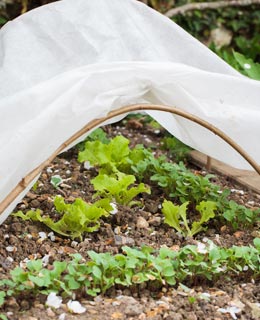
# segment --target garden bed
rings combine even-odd
[[[166,223],[161,210],[164,199],[169,199],[165,189],[161,188],[153,181],[145,181],[151,188],[151,194],[142,193],[136,197],[139,203],[131,206],[122,204],[116,204],[117,212],[100,218],[100,227],[96,232],[83,233],[82,238],[78,237],[74,239],[57,234],[40,222],[24,221],[19,217],[11,216],[4,222],[0,229],[0,270],[2,279],[9,277],[9,272],[18,266],[25,267],[28,261],[43,259],[45,268],[52,271],[54,261],[72,261],[71,254],[80,254],[83,259],[89,260],[88,251],[92,250],[98,253],[109,253],[114,256],[125,252],[124,246],[137,249],[147,246],[158,250],[164,246],[177,253],[189,246],[200,254],[209,255],[208,248],[212,244],[225,249],[246,246],[254,247],[254,239],[259,238],[259,214],[252,224],[245,220],[245,225],[240,221],[235,228],[232,222],[222,219],[211,219],[205,223],[205,230],[192,236],[177,231]],[[7,297],[0,313],[8,319],[102,319],[201,319],[260,319],[260,305],[259,270],[253,270],[243,264],[240,269],[216,274],[210,279],[201,274],[194,273],[171,285],[166,281],[155,281],[151,276],[150,281],[141,281],[129,286],[118,284],[93,298],[81,288],[73,291],[72,296],[63,295],[63,301],[58,309],[46,306],[47,294],[39,293],[39,290],[27,290]],[[77,197],[93,203],[94,187],[89,181],[99,174],[96,166],[90,168],[77,160],[79,147],[76,147],[58,156],[49,167],[44,170],[38,182],[17,207],[14,211],[42,210],[43,214],[57,215],[53,209],[53,197],[60,194],[67,203],[72,203]],[[166,161],[172,162],[174,158],[170,149],[162,148],[162,140],[166,132],[144,116],[126,120],[103,128],[110,138],[121,135],[129,139],[131,148],[140,143],[152,150],[156,158],[162,155],[166,156]],[[209,180],[219,186],[221,190],[228,188],[231,192],[229,198],[253,211],[260,207],[260,195],[235,184],[226,177],[219,174]],[[78,301],[87,309],[81,314],[75,314],[68,304],[70,299]],[[207,172],[196,167],[187,161],[187,165],[193,174],[202,177],[206,176]],[[54,186],[53,175],[62,177],[61,184]],[[170,198],[177,205],[180,201]]]

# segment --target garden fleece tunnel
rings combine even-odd
[[[52,161],[55,156],[84,139],[95,127],[117,121],[132,111],[144,111],[150,115],[171,133],[186,144],[210,156],[241,169],[254,169],[259,172],[260,154],[259,142],[260,134],[260,82],[242,76],[203,45],[169,19],[136,0],[62,0],[31,11],[6,24],[0,31],[0,224],[4,221],[37,179],[42,169]]]

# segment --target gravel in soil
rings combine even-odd
[[[241,278],[235,277],[231,279],[219,279],[216,283],[197,280],[197,283],[186,283],[172,287],[155,287],[152,282],[129,288],[112,288],[104,295],[93,299],[82,296],[77,297],[86,309],[86,313],[79,315],[71,314],[65,302],[58,310],[45,307],[46,296],[22,296],[9,298],[3,310],[8,319],[25,319],[30,320],[61,319],[155,319],[193,320],[200,319],[242,319],[253,320],[260,319],[260,283],[246,276]],[[259,233],[257,229],[233,231],[226,226],[210,226],[207,231],[197,235],[192,239],[186,239],[177,233],[167,225],[163,223],[163,217],[160,210],[164,195],[160,190],[153,189],[152,195],[140,197],[142,206],[134,206],[130,208],[125,206],[118,206],[118,212],[110,217],[101,219],[101,226],[98,232],[85,234],[82,241],[75,241],[55,234],[42,224],[25,221],[13,216],[9,217],[0,228],[0,273],[2,278],[6,277],[11,269],[30,259],[49,257],[49,262],[67,260],[71,253],[80,253],[83,257],[87,257],[87,251],[119,253],[123,245],[139,247],[146,244],[158,249],[163,245],[177,249],[187,244],[195,243],[209,239],[219,246],[228,247],[235,245],[249,245]],[[97,173],[95,169],[86,170],[77,160],[78,148],[74,148],[58,156],[49,167],[45,169],[40,178],[35,191],[31,190],[27,195],[18,205],[15,211],[35,208],[51,214],[53,210],[53,197],[58,194],[62,195],[68,203],[79,197],[91,202],[94,191],[89,182]],[[160,144],[165,131],[146,124],[142,119],[125,120],[112,126],[108,126],[104,128],[110,137],[121,134],[128,138],[133,146],[138,143],[142,143],[147,147],[154,148],[157,154],[163,153],[171,157],[167,151],[161,151]],[[235,185],[223,176],[215,175],[215,182],[223,188],[232,188],[231,198],[248,207],[260,207],[260,195]],[[57,189],[49,182],[54,174],[62,176],[63,182]],[[191,170],[205,176],[205,171],[188,164]]]

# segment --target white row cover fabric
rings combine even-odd
[[[260,134],[260,82],[251,80],[241,75],[224,62],[208,49],[169,19],[135,0],[63,0],[39,8],[25,14],[4,26],[0,31],[0,203],[14,189],[21,179],[47,159],[66,140],[91,120],[104,116],[109,112],[126,105],[141,103],[164,104],[185,110],[211,123],[223,131],[233,139],[260,163],[260,150],[258,146]],[[180,117],[158,111],[151,111],[150,114],[170,132],[188,145],[209,155],[237,167],[249,169],[249,165],[233,150],[224,142],[205,129]],[[3,222],[23,195],[20,195],[0,217],[0,223]]]

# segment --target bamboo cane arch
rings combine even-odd
[[[234,141],[222,131],[216,127],[212,125],[206,121],[194,115],[187,112],[174,107],[167,106],[163,105],[147,104],[137,104],[133,105],[125,106],[110,112],[105,116],[101,118],[92,120],[61,145],[52,155],[41,164],[32,171],[20,181],[17,185],[0,204],[0,216],[4,211],[17,197],[20,193],[24,191],[29,184],[41,173],[43,169],[51,163],[57,155],[79,138],[91,130],[100,125],[111,118],[132,112],[137,111],[149,111],[153,110],[162,111],[174,114],[180,116],[196,123],[200,125],[209,130],[221,138],[240,154],[254,169],[260,176],[260,167],[256,161]]]

